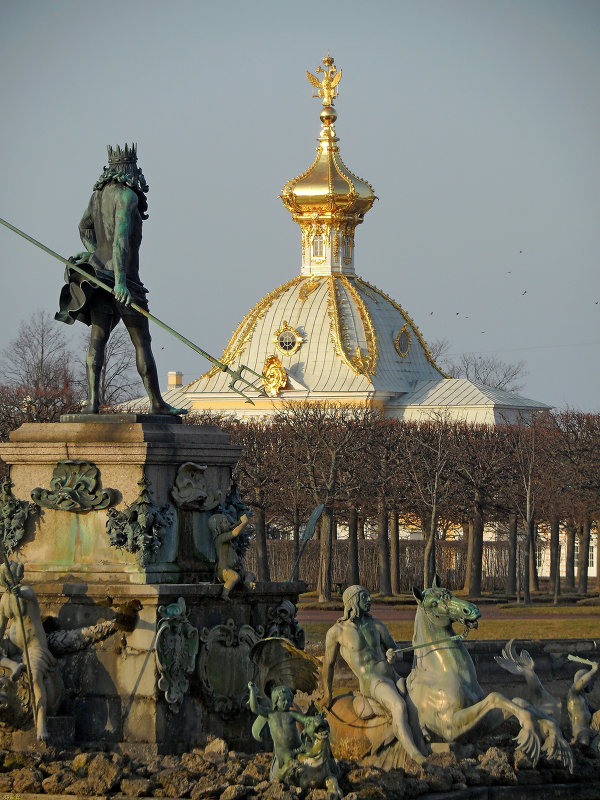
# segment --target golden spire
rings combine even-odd
[[[282,201],[302,230],[302,275],[354,274],[354,231],[374,202],[375,196],[371,185],[353,174],[341,160],[334,124],[338,116],[332,101],[337,97],[342,71],[337,69],[332,56],[328,54],[322,60],[324,67],[317,66],[316,75],[307,70],[307,80],[318,90],[313,96],[322,99],[320,118],[322,123],[315,161],[306,171],[286,184],[281,195]]]

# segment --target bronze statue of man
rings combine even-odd
[[[149,398],[149,413],[176,415],[186,413],[185,409],[174,408],[164,401],[160,392],[156,365],[152,351],[148,319],[130,307],[132,301],[148,311],[147,290],[139,278],[139,252],[142,236],[142,221],[148,217],[146,194],[149,188],[137,163],[136,144],[124,148],[108,146],[108,164],[95,184],[88,206],[79,225],[79,233],[86,250],[73,257],[72,261],[114,288],[114,296],[94,285],[68,267],[65,274],[66,283],[60,294],[60,311],[54,316],[57,320],[70,324],[78,320],[92,327],[86,361],[88,396],[84,413],[97,414],[100,406],[100,384],[106,346],[111,332],[122,318],[135,348],[137,368]]]
[[[405,751],[415,762],[420,763],[426,758],[415,742],[409,721],[406,700],[406,688],[403,679],[399,679],[392,666],[397,654],[395,642],[384,623],[370,615],[371,597],[367,589],[359,585],[351,585],[343,592],[344,615],[327,631],[323,664],[324,704],[331,709],[335,662],[340,655],[358,680],[360,693],[365,698],[374,700],[390,715],[393,732]]]

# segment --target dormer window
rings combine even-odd
[[[346,261],[351,259],[351,241],[349,236],[343,236],[343,256]]]
[[[324,258],[324,244],[322,235],[317,235],[313,237],[312,248],[312,254],[313,258]]]

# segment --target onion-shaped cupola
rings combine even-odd
[[[354,175],[345,165],[341,159],[334,126],[337,116],[333,101],[337,94],[342,71],[337,69],[331,56],[322,59],[324,67],[319,66],[316,71],[320,78],[307,71],[307,79],[318,91],[312,96],[321,98],[323,107],[320,114],[322,128],[318,140],[317,155],[312,165],[302,174],[286,183],[281,195],[282,201],[301,228],[302,242],[302,275],[354,274],[354,234],[356,226],[362,222],[365,214],[373,204],[375,196],[370,184]]]

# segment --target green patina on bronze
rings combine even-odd
[[[147,566],[152,560],[155,553],[160,549],[162,542],[162,531],[172,523],[174,518],[172,512],[167,504],[159,507],[153,503],[149,491],[150,481],[143,475],[138,484],[140,491],[138,498],[124,510],[109,509],[106,526],[111,546],[124,549],[135,555],[141,567]]]
[[[119,494],[115,489],[102,489],[100,471],[97,466],[87,461],[66,460],[59,461],[54,469],[50,484],[50,490],[39,487],[32,490],[31,497],[36,504],[45,508],[65,511],[76,512],[104,509],[117,502]]]
[[[13,483],[10,478],[6,476],[0,484],[0,536],[4,550],[8,554],[12,553],[17,547],[25,534],[25,526],[28,519],[40,511],[37,504],[15,498],[12,492]]]
[[[194,672],[199,645],[199,632],[188,620],[185,600],[180,597],[177,602],[157,607],[158,617],[156,647],[156,661],[159,672],[158,689],[163,692],[171,712],[178,713],[189,686],[189,677]]]
[[[250,710],[257,716],[252,728],[253,737],[258,741],[263,741],[263,729],[268,728],[273,744],[273,759],[270,772],[270,780],[278,780],[289,786],[296,786],[303,789],[325,788],[330,798],[340,798],[344,796],[338,784],[339,770],[331,751],[329,739],[329,724],[322,713],[304,714],[293,707],[294,693],[290,688],[280,685],[272,688],[270,700],[260,694],[254,682],[248,682]],[[298,730],[298,725],[302,725],[302,734]]]

